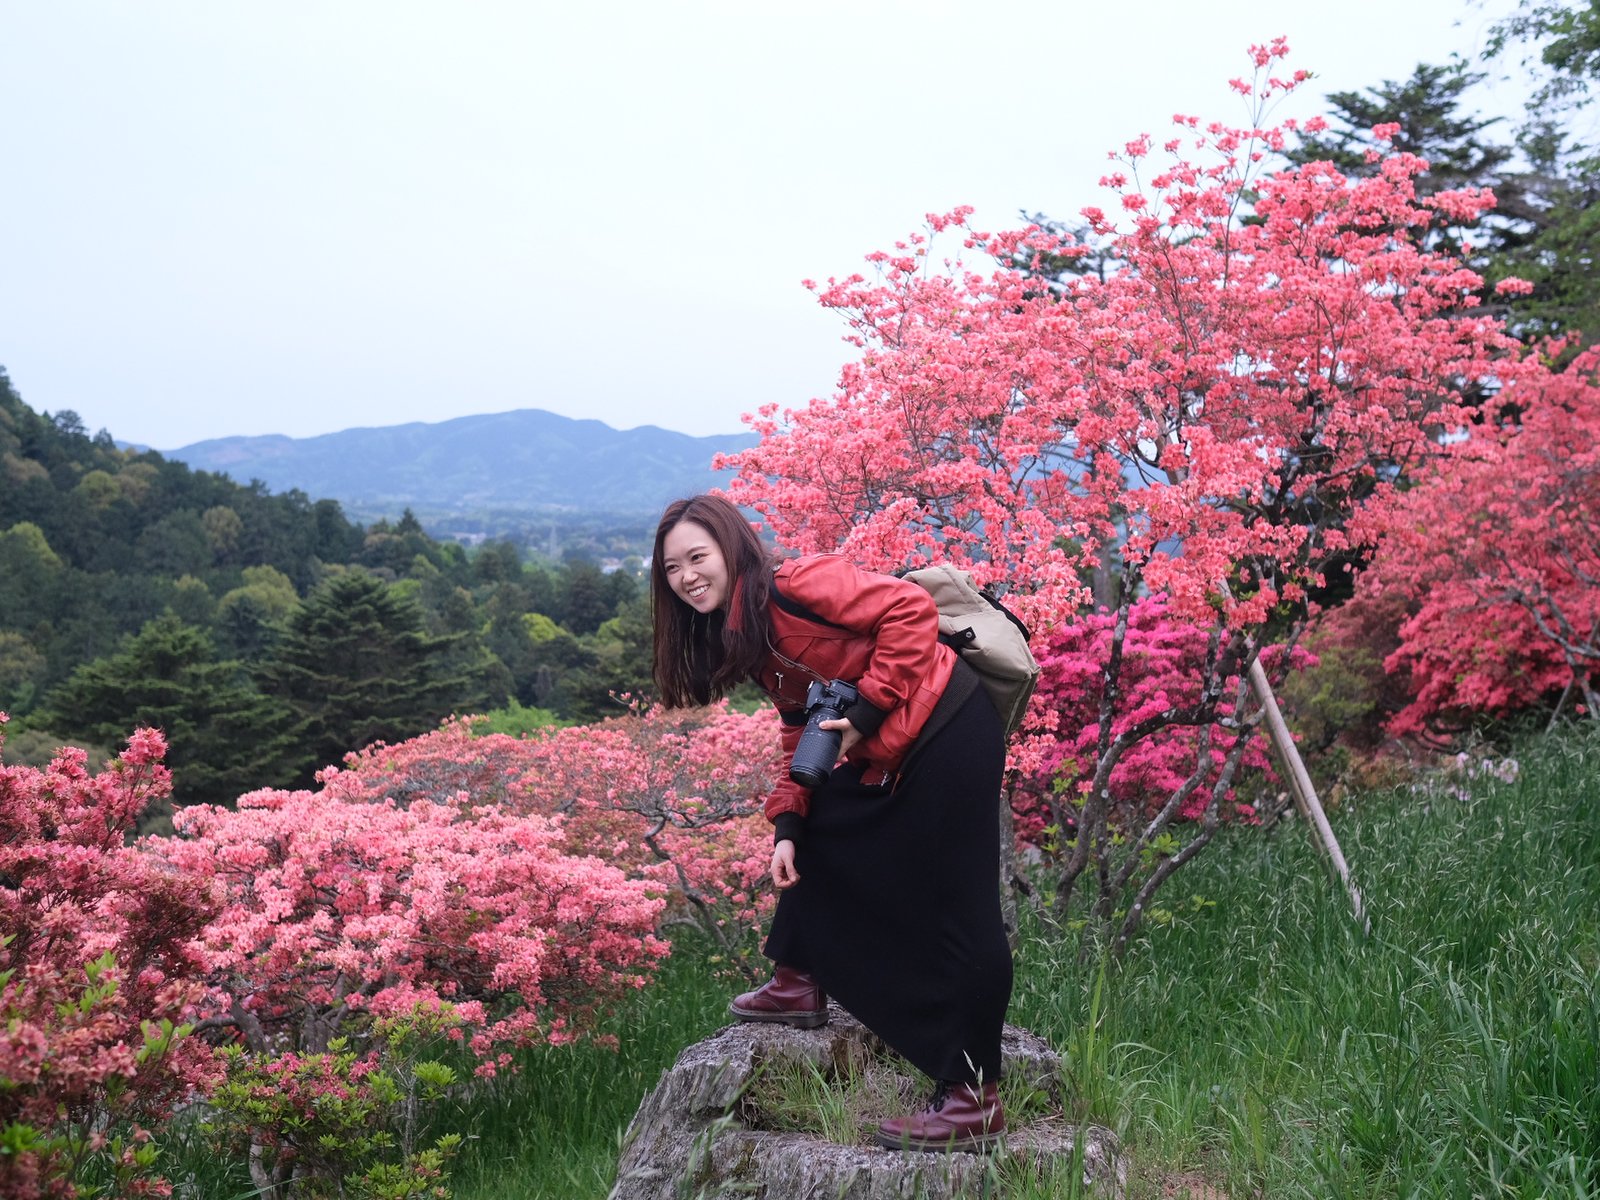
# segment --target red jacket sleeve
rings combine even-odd
[[[857,684],[862,697],[883,715],[904,704],[931,670],[938,642],[939,614],[931,594],[914,583],[885,574],[863,570],[838,555],[823,555],[799,560],[779,583],[783,593],[824,619],[872,638],[866,664]]]

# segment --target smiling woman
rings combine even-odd
[[[728,598],[726,566],[716,541],[705,527],[686,519],[678,524],[668,533],[663,545],[663,569],[665,577],[673,592],[697,612],[704,613],[723,608]]]
[[[813,1028],[827,1022],[829,995],[936,1082],[932,1099],[924,1111],[882,1123],[876,1140],[888,1149],[978,1149],[993,1143],[1005,1129],[998,1093],[1001,1031],[1010,994],[1013,967],[999,903],[997,810],[1005,744],[1000,718],[972,671],[939,638],[939,614],[930,595],[913,582],[866,571],[833,554],[775,561],[735,505],[719,496],[698,496],[670,504],[658,525],[652,569],[656,682],[668,707],[708,703],[747,679],[758,683],[777,708],[789,771],[763,805],[775,832],[770,874],[781,896],[764,951],[776,966],[770,983],[734,999],[729,1008],[737,1019]]]

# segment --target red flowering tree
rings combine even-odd
[[[846,318],[859,357],[844,367],[836,395],[788,413],[769,405],[749,420],[761,443],[720,463],[739,468],[729,494],[759,512],[782,544],[804,551],[836,550],[885,569],[941,558],[967,564],[980,580],[1009,585],[1015,605],[1039,627],[1068,619],[1086,598],[1085,578],[1107,560],[1116,577],[1104,668],[1095,682],[1092,763],[1077,782],[1079,835],[1059,878],[1058,905],[1087,904],[1086,934],[1125,946],[1157,888],[1210,840],[1250,738],[1238,736],[1217,766],[1218,734],[1254,725],[1258,711],[1240,680],[1265,645],[1293,642],[1326,566],[1382,535],[1378,524],[1360,520],[1363,505],[1438,450],[1439,433],[1462,425],[1461,393],[1490,379],[1514,344],[1495,321],[1472,311],[1479,279],[1457,260],[1421,250],[1416,234],[1444,219],[1468,222],[1493,201],[1479,189],[1418,197],[1412,180],[1427,165],[1411,154],[1389,155],[1370,178],[1347,178],[1326,162],[1270,171],[1292,122],[1267,126],[1265,108],[1306,76],[1271,77],[1285,45],[1254,48],[1255,81],[1234,80],[1249,113],[1242,127],[1183,117],[1159,151],[1148,135],[1128,142],[1105,181],[1121,215],[1083,210],[1101,250],[1123,270],[1062,280],[1044,274],[1051,256],[1076,252],[1037,228],[990,235],[967,228],[965,210],[931,219],[931,233],[961,238],[962,254],[939,265],[924,234],[869,257],[873,275],[830,280],[818,298]],[[1173,616],[1206,631],[1192,696],[1131,720],[1124,665],[1132,606],[1143,594],[1161,594]],[[1198,730],[1184,783],[1156,800],[1149,819],[1117,821],[1111,778],[1133,747],[1177,725]],[[1151,849],[1198,793],[1206,805],[1173,854]],[[1013,760],[1037,764],[1037,739]]]
[[[1389,668],[1409,673],[1414,697],[1389,723],[1392,733],[1448,736],[1480,714],[1496,716],[1577,699],[1579,711],[1594,715],[1600,683],[1600,549],[1595,534],[1600,513],[1600,350],[1590,349],[1557,374],[1531,359],[1507,375],[1494,407],[1505,419],[1475,426],[1417,486],[1388,500],[1393,533],[1358,589],[1358,606],[1402,600],[1407,612]]]
[[[190,944],[212,911],[199,881],[172,873],[128,843],[141,812],[170,792],[170,777],[160,761],[166,748],[159,732],[139,730],[122,755],[98,774],[88,772],[82,750],[64,749],[45,769],[0,765],[0,1149],[0,1193],[12,1200],[75,1196],[85,1183],[121,1196],[171,1194],[156,1172],[155,1150],[144,1127],[159,1122],[189,1089],[216,1076],[209,1049],[190,1034],[186,1018],[203,990]]]

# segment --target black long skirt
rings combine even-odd
[[[1001,1033],[1012,985],[1012,962],[1000,905],[998,807],[1004,761],[1003,732],[993,704],[979,687],[925,744],[919,744],[894,789],[862,784],[860,769],[844,763],[811,796],[811,807],[795,857],[800,882],[781,893],[764,951],[774,962],[810,972],[831,997],[916,1067],[934,1079],[965,1081],[999,1079]]]

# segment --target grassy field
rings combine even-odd
[[[1426,788],[1370,797],[1333,815],[1335,827],[1370,908],[1371,935],[1352,922],[1344,893],[1329,881],[1302,825],[1236,831],[1168,885],[1169,922],[1151,928],[1121,971],[1076,962],[1071,943],[1030,920],[1020,950],[1011,1021],[1048,1037],[1067,1059],[1071,1117],[1115,1129],[1131,1161],[1130,1197],[1582,1197],[1595,1195],[1600,1162],[1600,805],[1594,801],[1600,738],[1566,735],[1522,748],[1519,776],[1511,783],[1486,774],[1441,779]],[[614,1017],[620,1051],[570,1046],[529,1055],[524,1072],[447,1116],[446,1127],[474,1135],[452,1178],[457,1200],[598,1200],[607,1194],[621,1133],[639,1101],[682,1047],[721,1026],[728,988],[683,952],[660,981]]]

